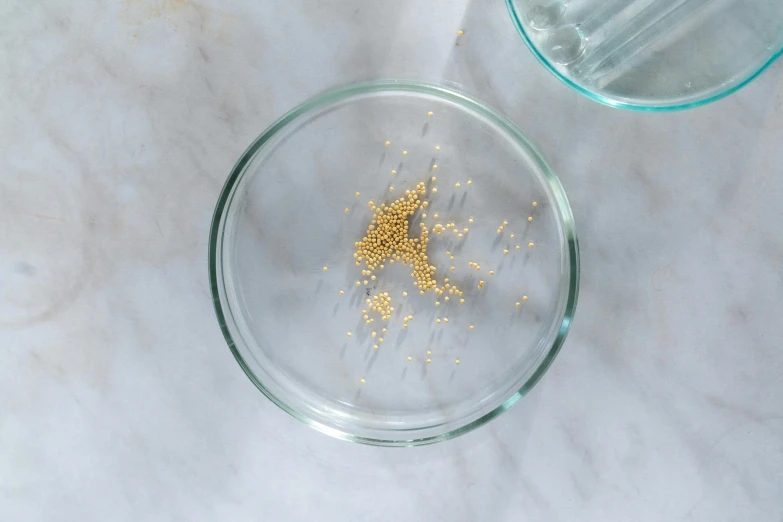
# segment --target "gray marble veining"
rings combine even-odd
[[[780,522],[783,518],[783,300],[783,65],[778,63],[738,94],[700,109],[672,114],[642,114],[608,109],[571,92],[538,65],[517,36],[500,0],[370,2],[353,0],[275,2],[148,0],[79,3],[10,1],[0,5],[0,295],[0,521],[175,520],[399,520]],[[333,440],[298,423],[264,399],[236,366],[215,322],[207,284],[206,239],[214,203],[233,162],[258,132],[293,105],[330,86],[379,76],[451,80],[504,112],[535,140],[558,172],[574,209],[582,252],[582,289],[573,331],[553,368],[526,399],[484,428],[447,443],[405,450],[364,447]]]

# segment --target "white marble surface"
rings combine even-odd
[[[264,2],[161,0],[75,2],[10,0],[0,4],[0,496],[0,521],[339,520],[780,522],[783,518],[783,227],[783,63],[779,63],[738,94],[701,109],[667,116],[610,110],[577,95],[548,75],[534,60],[515,33],[501,0],[414,1],[326,0]],[[331,439],[291,419],[259,394],[231,357],[215,321],[207,285],[206,239],[214,202],[235,159],[258,132],[293,105],[328,86],[374,77],[445,78],[459,83],[509,116],[538,143],[561,177],[575,212],[582,250],[582,293],[571,335],[551,371],[523,402],[484,428],[448,443],[413,449],[368,448]],[[457,29],[466,30],[460,46],[454,46]]]

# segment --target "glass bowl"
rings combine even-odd
[[[225,338],[239,364],[258,389],[283,410],[326,434],[361,443],[401,446],[432,443],[469,431],[505,411],[529,390],[549,367],[565,339],[576,305],[579,274],[578,248],[572,215],[564,191],[544,158],[526,136],[496,111],[448,87],[386,80],[327,91],[294,109],[262,133],[242,155],[227,180],[216,207],[210,235],[210,280],[217,316]],[[392,257],[370,275],[353,254],[372,221],[371,205],[389,204],[417,187],[427,205],[407,216],[409,240],[421,240],[421,222],[430,232],[426,252],[441,294],[414,286],[410,265]],[[390,298],[387,321],[367,304]]]
[[[552,73],[580,93],[610,106],[651,111],[673,110],[700,106],[732,93],[755,78],[783,52],[783,1],[774,0],[506,0],[507,7],[522,38],[540,62]]]

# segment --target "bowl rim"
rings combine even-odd
[[[331,89],[314,96],[285,114],[263,131],[242,154],[232,169],[222,189],[214,210],[210,231],[208,250],[208,260],[210,287],[213,304],[221,331],[235,359],[249,379],[265,396],[281,409],[300,421],[323,433],[342,440],[378,446],[408,447],[448,440],[476,429],[510,408],[538,382],[553,362],[567,336],[576,308],[580,280],[578,243],[572,212],[563,188],[546,159],[528,137],[509,120],[485,104],[449,86],[406,80],[376,80]],[[385,439],[353,434],[325,424],[288,405],[265,386],[249,367],[236,345],[228,327],[230,311],[225,309],[221,298],[224,294],[222,263],[220,259],[225,213],[234,188],[241,179],[246,167],[260,150],[281,130],[304,114],[331,103],[360,95],[388,91],[396,91],[429,94],[460,105],[489,118],[532,154],[540,166],[546,182],[554,195],[554,202],[562,220],[562,231],[568,256],[568,292],[561,322],[554,340],[537,368],[518,390],[494,409],[463,425],[441,434],[401,439]],[[423,428],[399,430],[406,433],[429,429]]]
[[[526,45],[538,61],[553,75],[570,88],[592,100],[611,107],[644,112],[668,112],[689,109],[699,107],[721,99],[734,93],[755,79],[783,54],[783,43],[777,51],[773,52],[768,60],[742,80],[713,95],[683,103],[674,103],[658,105],[649,105],[605,96],[590,90],[576,83],[558,71],[543,55],[533,43],[523,26],[520,15],[515,4],[514,0],[504,0],[515,27]]]

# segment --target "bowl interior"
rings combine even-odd
[[[715,100],[739,88],[758,74],[783,51],[783,2],[776,0],[743,1],[738,0],[506,0],[516,25],[529,47],[545,66],[569,85],[603,103],[630,108],[656,110],[687,108]]]
[[[441,437],[486,417],[534,382],[562,342],[575,299],[576,248],[570,212],[562,190],[543,159],[521,134],[489,110],[445,89],[380,84],[328,94],[295,111],[265,133],[243,156],[224,191],[216,218],[215,266],[218,306],[226,332],[243,367],[261,389],[287,411],[325,431],[356,440],[392,443]],[[370,278],[354,259],[355,243],[364,237],[373,215],[369,200],[378,205],[396,200],[419,182],[425,182],[427,207],[410,216],[411,237],[418,237],[419,224],[454,223],[462,238],[449,229],[440,236],[432,232],[427,252],[439,284],[457,285],[464,294],[423,294],[414,286],[410,266],[389,261]],[[368,310],[374,322],[368,325],[363,317],[367,300],[386,292],[391,298],[392,316],[387,322]],[[403,317],[414,316],[405,329]]]

